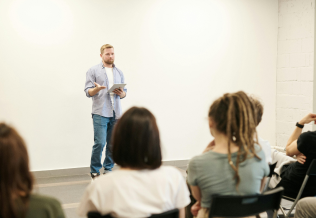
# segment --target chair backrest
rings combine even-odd
[[[311,163],[306,174],[306,175],[310,176],[311,175],[316,175],[316,159],[314,159]]]
[[[291,206],[286,215],[284,210],[280,206],[280,208],[283,213],[285,217],[289,217],[290,216],[292,211],[301,197],[306,185],[310,175],[316,175],[316,159],[313,159],[306,173],[306,175],[304,180],[302,184],[298,194],[297,195],[295,199],[287,196],[282,196],[282,198],[289,200],[294,202]]]
[[[151,216],[149,217],[152,218],[179,218],[179,210],[177,209],[172,209],[174,210],[167,211],[163,213],[159,214],[154,214]]]
[[[91,212],[88,212],[87,217],[90,218],[112,218],[112,216],[108,214],[107,215],[103,215],[103,216],[98,212],[93,212],[95,211]]]
[[[257,215],[262,212],[270,210],[278,210],[283,192],[283,187],[279,187],[277,188],[266,192],[261,195],[236,196],[232,196],[216,195],[212,196],[212,201],[210,209],[209,217],[239,217]]]
[[[179,216],[179,210],[177,209],[172,209],[174,210],[167,211],[163,213],[159,214],[153,214],[153,215],[149,217],[152,218],[178,218]],[[98,212],[89,212],[88,214],[88,218],[112,218],[112,216],[110,214],[104,215],[103,216]]]

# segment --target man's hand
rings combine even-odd
[[[100,86],[98,83],[94,82],[96,90],[100,91],[101,90],[107,88],[104,86]]]
[[[193,206],[192,204],[191,211],[192,215],[196,217],[198,213],[198,212],[201,208],[200,202],[198,200]]]
[[[303,118],[301,119],[303,120],[299,121],[299,125],[300,124],[302,125],[307,124],[311,122],[314,121],[315,125],[316,123],[316,114],[310,113]]]
[[[203,153],[207,152],[211,150],[213,150],[213,149],[215,146],[215,142],[213,139],[207,146],[204,150]]]
[[[114,89],[113,92],[114,93],[120,96],[120,98],[123,98],[125,95],[125,93],[122,88],[118,88],[120,89]]]
[[[95,87],[88,90],[89,95],[92,96],[96,95],[99,91],[106,88],[105,86],[100,86],[98,83],[94,82],[95,86]]]
[[[306,156],[302,153],[301,153],[297,155],[296,154],[296,158],[299,163],[304,164],[306,161]]]

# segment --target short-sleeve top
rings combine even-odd
[[[291,163],[285,170],[282,169],[281,177],[282,179],[280,183],[276,186],[280,186],[284,187],[284,194],[295,199],[297,195],[305,177],[307,171],[313,159],[316,159],[316,131],[307,131],[309,132],[302,133],[299,137],[297,141],[297,149],[306,156],[306,161],[303,165],[298,162]],[[302,197],[311,196],[316,196],[316,176],[311,176],[308,181],[303,192]]]
[[[78,214],[81,216],[86,216],[89,211],[97,211],[103,215],[110,214],[115,217],[148,217],[152,214],[157,214],[177,208],[182,208],[190,203],[189,192],[184,178],[178,169],[170,166],[162,166],[154,170],[117,170],[108,174],[101,176],[93,181],[86,189],[78,210]]]
[[[29,206],[25,218],[65,218],[65,216],[61,206],[60,202],[54,198],[46,196],[34,194],[33,193],[30,197]]]
[[[202,195],[201,204],[202,207],[209,208],[211,203],[211,194],[230,195],[242,195],[259,194],[262,179],[269,174],[269,167],[265,159],[264,153],[259,145],[255,145],[256,154],[260,159],[256,157],[250,157],[241,163],[239,164],[238,171],[240,181],[237,192],[236,185],[236,181],[234,178],[235,173],[228,161],[228,155],[210,151],[195,157],[189,162],[188,173],[188,183],[192,186],[199,186]],[[237,152],[231,154],[231,158],[235,166],[236,164],[237,156]]]

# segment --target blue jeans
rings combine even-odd
[[[94,132],[94,144],[92,149],[91,162],[90,167],[91,173],[99,173],[99,171],[102,167],[101,161],[102,153],[103,149],[106,144],[105,155],[105,159],[103,165],[104,169],[108,171],[111,171],[114,165],[112,158],[111,143],[110,145],[112,132],[114,126],[116,122],[115,117],[115,112],[113,117],[103,117],[99,115],[93,114],[92,116],[93,120]]]

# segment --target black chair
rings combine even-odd
[[[167,211],[163,213],[159,214],[154,214],[148,218],[179,218],[179,210],[177,209],[172,209],[174,210]],[[103,216],[98,212],[89,212],[88,214],[88,218],[114,218],[110,215],[108,213],[107,215],[103,215]]]
[[[212,201],[210,209],[209,218],[218,217],[241,217],[258,215],[263,212],[270,210],[274,211],[273,218],[277,217],[277,212],[279,208],[280,203],[284,188],[280,187],[275,189],[271,190],[259,195],[237,196],[232,196],[216,195],[212,196]]]
[[[285,218],[291,217],[290,216],[292,211],[296,205],[297,203],[300,199],[305,187],[310,175],[316,175],[316,159],[314,159],[311,163],[309,167],[304,180],[302,184],[298,194],[296,198],[291,198],[286,196],[282,196],[282,198],[283,198],[290,201],[294,202],[288,212],[289,213],[285,213],[285,212],[281,205],[280,204],[280,208]],[[316,184],[315,185],[316,187]]]

